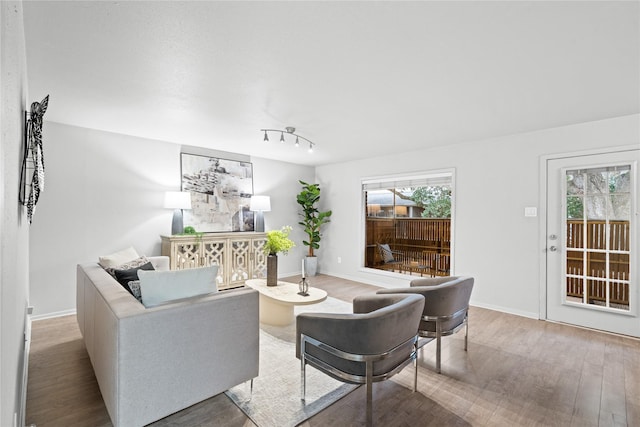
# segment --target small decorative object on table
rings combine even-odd
[[[303,279],[299,282],[299,290],[301,290],[297,293],[302,296],[309,296],[309,295],[308,291],[309,287],[308,283],[305,278],[301,278]]]
[[[302,277],[300,282],[299,283],[299,290],[298,294],[302,296],[309,296],[308,290],[309,286],[306,280],[305,275],[305,262],[303,258],[302,263]]]

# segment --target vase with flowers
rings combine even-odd
[[[266,255],[267,253],[267,286],[277,286],[277,264],[278,260],[277,255],[279,253],[287,254],[289,250],[295,246],[295,244],[289,237],[292,227],[288,226],[284,226],[279,230],[271,230],[266,232],[266,241],[263,250]]]

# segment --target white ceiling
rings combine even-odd
[[[129,2],[123,1],[24,2],[24,8],[30,102],[51,94],[45,120],[308,165],[333,163],[607,118],[640,112],[640,10],[638,1],[500,2],[382,2],[244,2],[186,1]],[[317,143],[313,154],[278,142],[279,135],[273,134],[270,143],[264,143],[261,128],[282,128],[293,125],[301,135]]]

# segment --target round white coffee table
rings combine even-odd
[[[266,286],[266,279],[250,279],[245,282],[246,285],[258,291],[260,296],[259,314],[260,322],[276,326],[285,326],[294,322],[294,305],[306,305],[318,303],[324,301],[327,297],[326,291],[316,288],[308,287],[308,296],[303,296],[298,294],[299,290],[298,284],[280,281],[277,282],[277,286]]]

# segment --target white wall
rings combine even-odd
[[[313,168],[253,157],[254,192],[271,196],[273,211],[265,213],[266,229],[292,225],[297,246],[289,255],[280,257],[279,272],[282,276],[299,273],[299,261],[305,252],[295,196],[300,190],[298,179],[320,183],[322,190],[320,209],[333,209],[332,222],[324,227],[319,257],[319,269],[323,273],[389,287],[407,285],[406,277],[363,269],[360,179],[366,177],[452,168],[456,171],[456,205],[454,245],[455,274],[472,274],[477,280],[472,300],[475,304],[533,317],[539,314],[541,235],[543,228],[540,218],[524,218],[524,207],[541,207],[539,166],[541,155],[638,144],[640,116],[634,115],[453,146],[331,165]],[[179,145],[163,142],[45,122],[45,159],[47,163],[47,186],[37,210],[31,230],[30,258],[31,302],[37,315],[71,312],[75,306],[75,265],[132,244],[141,253],[151,255],[160,253],[160,235],[170,231],[171,212],[161,208],[164,190],[179,188]],[[235,156],[208,151],[212,155]]]
[[[540,237],[544,232],[544,223],[538,218],[524,217],[524,208],[529,206],[540,207],[546,202],[540,199],[540,157],[549,154],[638,144],[640,140],[640,115],[629,116],[563,127],[441,148],[318,167],[316,171],[318,181],[322,187],[322,208],[334,210],[331,223],[326,226],[319,256],[323,272],[341,277],[389,287],[405,286],[409,281],[391,273],[377,273],[363,269],[363,233],[360,182],[362,178],[408,172],[424,172],[436,169],[455,168],[455,231],[454,240],[455,274],[473,275],[476,279],[472,300],[474,304],[532,317],[538,317],[541,279],[539,269],[543,252],[539,244]],[[342,263],[337,264],[337,257],[342,257]]]
[[[75,311],[76,264],[97,260],[98,256],[116,251],[131,245],[142,255],[160,255],[160,234],[170,234],[172,211],[163,208],[164,191],[180,189],[180,151],[184,151],[253,162],[254,192],[271,196],[272,211],[265,214],[266,230],[287,224],[295,227],[297,220],[297,205],[294,198],[299,188],[298,179],[313,179],[314,168],[232,154],[181,146],[176,144],[76,127],[47,121],[44,127],[47,183],[34,218],[31,231],[30,270],[31,302],[36,316],[68,313]],[[297,248],[287,256],[280,256],[278,273],[282,276],[298,273],[303,250]],[[293,238],[301,242],[302,232],[297,230]]]
[[[0,227],[0,426],[13,426],[14,414],[20,419],[20,403],[22,391],[22,378],[26,308],[28,304],[28,257],[29,229],[24,209],[19,203],[19,181],[23,142],[23,114],[27,106],[26,62],[24,39],[22,3],[2,1],[0,5],[0,44],[1,97],[0,122],[2,134],[0,140],[0,210],[1,214]]]

